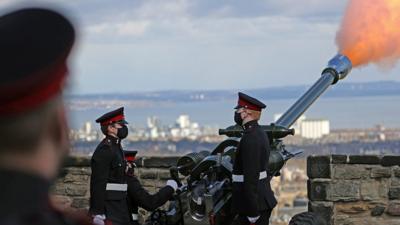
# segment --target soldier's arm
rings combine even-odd
[[[149,211],[153,211],[164,204],[165,203],[171,198],[174,192],[173,188],[169,186],[166,186],[160,189],[157,193],[153,194],[149,194],[142,186],[137,178],[128,176],[127,178],[128,188],[128,195],[130,199],[138,204],[138,206],[144,208],[144,209]]]
[[[101,148],[96,150],[92,157],[91,164],[92,173],[91,178],[91,184],[90,188],[91,198],[91,209],[90,213],[94,215],[105,214],[105,204],[106,190],[107,180],[109,176],[109,171],[112,158],[112,151],[106,146],[101,147]]]
[[[249,214],[245,216],[254,217],[259,216],[257,200],[258,202],[258,185],[260,168],[259,161],[260,157],[260,153],[257,145],[257,140],[251,136],[244,135],[241,141],[241,152],[242,156],[241,158],[243,167],[244,183],[244,193],[246,201],[245,205],[248,210]]]

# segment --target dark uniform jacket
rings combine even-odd
[[[68,217],[51,206],[49,198],[49,192],[50,182],[40,177],[33,175],[19,172],[0,169],[0,225],[62,225],[91,224],[89,218],[85,215],[76,215],[72,217]]]
[[[237,175],[242,178],[242,182],[235,182],[233,179],[232,204],[232,209],[234,213],[245,216],[254,217],[259,215],[261,211],[274,208],[277,203],[269,182],[269,177],[260,179],[260,172],[264,175],[266,170],[270,152],[270,147],[268,138],[265,132],[261,129],[256,120],[248,122],[244,126],[244,133],[240,141],[236,152],[235,161],[233,167],[233,176]]]
[[[127,176],[128,190],[129,201],[131,213],[133,218],[137,217],[138,211],[138,206],[148,211],[153,211],[159,207],[172,198],[174,191],[173,187],[167,186],[161,188],[158,192],[154,194],[150,194],[143,188],[138,179],[134,176]],[[139,225],[138,220],[134,220],[131,225]]]
[[[160,189],[157,193],[153,194],[153,195],[148,193],[142,186],[139,181],[136,177],[129,177],[127,178],[128,186],[128,194],[130,199],[133,206],[138,206],[148,211],[153,211],[164,204],[165,203],[171,198],[174,192],[173,188],[169,186],[166,186]]]
[[[126,174],[125,176],[126,162],[124,159],[123,153],[119,139],[111,136],[106,136],[98,146],[93,154],[91,161],[91,168],[92,170],[90,188],[90,207],[89,211],[92,215],[105,214],[107,219],[112,221],[115,224],[128,224],[130,221],[130,214],[128,209],[127,196],[127,190],[115,190],[115,188],[107,188],[110,190],[106,190],[107,186],[121,186],[126,185]]]
[[[125,174],[126,163],[121,146],[118,139],[108,135],[97,147],[92,157],[91,165],[92,169],[91,182],[91,187],[90,212],[92,215],[105,214],[107,219],[115,223],[128,224],[138,224],[137,219],[137,208],[141,207],[147,210],[152,211],[159,207],[171,198],[174,192],[173,188],[168,186],[164,187],[160,191],[153,195],[149,194],[142,186],[137,178],[133,176],[129,176]],[[106,190],[107,183],[114,183],[127,184],[127,191],[110,191]]]

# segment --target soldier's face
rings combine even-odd
[[[238,110],[237,108],[237,113],[239,113],[243,121],[247,116],[247,112],[245,108],[239,108]]]
[[[120,128],[122,128],[122,125],[118,123],[116,123],[109,125],[108,128],[109,135],[111,135],[115,137],[117,136],[118,130]]]

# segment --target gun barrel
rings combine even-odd
[[[345,78],[352,68],[352,64],[348,57],[344,55],[338,54],[333,58],[329,61],[327,67],[323,71],[321,76],[308,91],[304,94],[280,117],[276,123],[277,125],[282,126],[288,128],[293,125],[296,121],[314,102],[330,85],[334,85],[340,80]]]

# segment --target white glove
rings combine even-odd
[[[256,223],[256,222],[259,218],[261,216],[256,216],[258,217],[247,217],[250,223],[254,223],[252,224]]]
[[[96,225],[105,225],[105,222],[104,222],[106,218],[106,216],[104,215],[95,215],[93,218],[93,224]]]
[[[177,190],[178,186],[176,181],[174,180],[167,180],[167,181],[166,185],[172,187],[174,190],[175,192]]]

